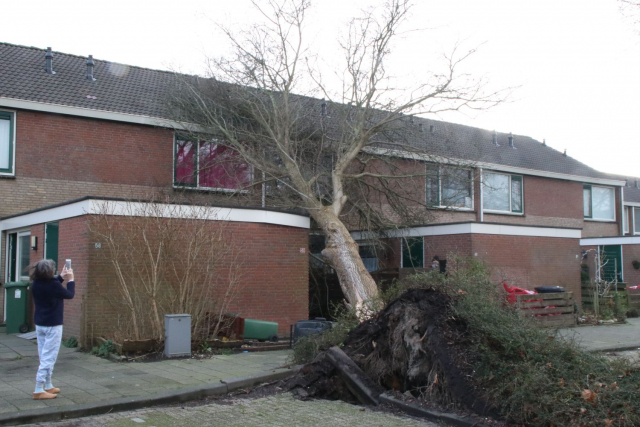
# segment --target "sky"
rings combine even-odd
[[[640,25],[620,11],[618,0],[415,0],[405,30],[394,46],[393,55],[394,70],[407,88],[418,83],[425,73],[443,66],[440,58],[457,44],[466,49],[478,48],[463,71],[488,80],[490,89],[514,88],[508,101],[487,111],[444,114],[434,118],[481,128],[534,137],[598,170],[640,177]],[[183,0],[179,1],[115,0],[96,2],[69,0],[47,1],[24,0],[3,4],[0,41],[80,55],[92,54],[95,58],[156,69],[166,69],[197,74],[204,74],[207,58],[224,55],[229,47],[215,24],[239,28],[260,18],[249,0]],[[362,8],[381,3],[371,0],[313,0],[308,19],[310,49],[325,58],[327,63],[339,64],[338,42],[351,16],[356,16]]]

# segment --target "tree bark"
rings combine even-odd
[[[326,207],[312,213],[313,217],[323,230],[328,239],[326,247],[322,252],[338,275],[340,285],[349,305],[354,308],[361,318],[369,317],[374,308],[371,304],[375,303],[378,295],[377,285],[365,267],[359,253],[359,247],[343,223],[333,211],[331,207]]]

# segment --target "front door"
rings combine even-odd
[[[25,281],[29,281],[30,249],[30,230],[17,232],[9,232],[7,235],[7,257],[5,277],[5,282]],[[5,290],[3,317],[3,321],[6,321],[6,307],[7,295]]]
[[[622,245],[606,245],[604,246],[600,246],[600,263],[602,267],[602,280],[609,282],[623,282],[622,253]]]
[[[58,272],[58,234],[59,227],[58,222],[54,222],[50,223],[45,223],[45,237],[44,254],[44,258],[53,260],[56,264],[56,275]]]

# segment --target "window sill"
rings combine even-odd
[[[503,211],[487,210],[483,210],[483,213],[486,214],[502,215],[517,216],[524,217],[525,215],[523,211],[522,213],[516,212]]]
[[[0,173],[0,179],[16,179],[16,178],[15,174],[8,174]]]
[[[462,211],[463,212],[474,212],[476,211],[472,208],[460,207],[450,206],[431,206],[427,207],[430,209],[441,210]]]
[[[185,190],[197,192],[211,192],[215,193],[238,194],[244,194],[249,193],[249,190],[241,190],[221,188],[217,188],[195,187],[183,186],[173,185],[173,190]]]
[[[593,222],[613,223],[617,223],[618,222],[614,219],[598,219],[588,218],[584,218],[584,221]]]

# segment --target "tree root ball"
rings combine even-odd
[[[342,347],[345,353],[373,380],[387,389],[410,393],[414,396],[437,404],[442,407],[470,410],[481,415],[496,415],[480,397],[480,390],[470,381],[474,356],[469,349],[465,323],[455,318],[451,311],[452,297],[432,289],[415,289],[407,292],[391,303],[375,317],[363,323],[350,332]],[[304,367],[298,375],[289,381],[288,387],[301,398],[315,397],[344,400],[350,402],[356,401],[330,362],[322,353],[314,362]]]

